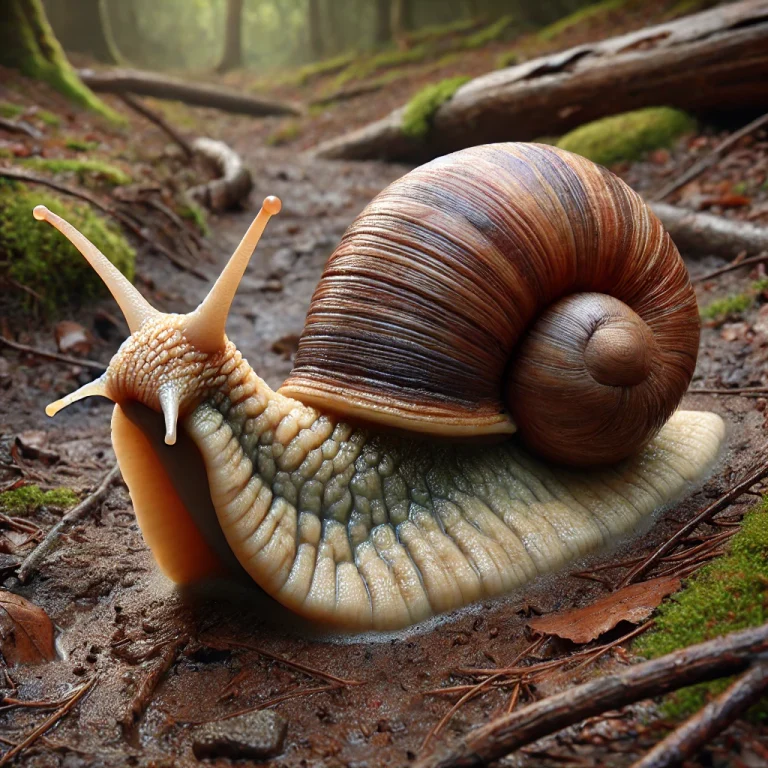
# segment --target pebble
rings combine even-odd
[[[287,720],[273,710],[260,710],[224,720],[207,723],[194,729],[193,753],[197,759],[215,759],[219,758],[242,759],[264,759],[273,757],[282,751],[287,729]]]

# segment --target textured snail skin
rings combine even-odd
[[[413,231],[395,226],[389,190],[373,203],[375,227],[365,211],[337,250],[350,258],[332,257],[310,311],[297,368],[286,386],[274,393],[254,372],[224,333],[228,308],[260,234],[281,203],[269,198],[204,302],[188,315],[163,314],[152,307],[81,234],[42,206],[34,211],[72,241],[105,280],[132,329],[103,376],[46,408],[49,415],[85,396],[100,395],[115,401],[111,437],[144,536],[163,572],[180,584],[218,576],[251,579],[283,605],[315,621],[357,630],[398,628],[522,585],[639,529],[654,511],[673,501],[710,472],[724,438],[724,422],[715,414],[674,410],[694,370],[698,332],[695,299],[675,247],[638,197],[604,170],[568,155],[537,146],[505,145],[466,151],[432,164],[452,200],[453,215],[439,209],[447,193],[421,181],[420,168],[393,187]],[[500,196],[480,213],[482,174],[507,191],[504,222],[497,215]],[[378,307],[366,282],[375,272],[399,287]],[[460,437],[515,432],[521,433],[492,444],[438,440],[427,432]],[[527,334],[499,324],[499,302],[516,316],[531,316]],[[323,324],[326,292],[348,323]],[[339,365],[353,374],[346,390],[328,374]],[[573,464],[598,463],[602,468],[563,468],[563,455]],[[502,260],[496,242],[503,236],[513,243]],[[454,353],[433,336],[443,326]],[[285,393],[307,386],[307,403]],[[448,260],[438,269],[442,251],[435,244],[438,230]],[[316,346],[315,368],[307,364],[306,347]],[[386,309],[377,329],[369,309]],[[504,173],[504,162],[511,162],[522,180]],[[379,425],[414,428],[411,434],[382,429]],[[364,280],[361,275],[370,256],[376,268]],[[496,230],[512,219],[516,227],[504,236]],[[410,260],[419,265],[411,276],[400,274]],[[505,387],[513,421],[499,399]],[[549,275],[559,287],[553,291],[540,284]],[[591,198],[603,207],[597,213],[584,207]],[[373,387],[374,374],[383,377],[380,396]],[[622,232],[607,243],[609,224]],[[422,409],[415,406],[415,392],[425,395]],[[464,204],[457,198],[462,184],[468,189]],[[443,368],[456,363],[455,381]],[[356,342],[358,362],[347,355]],[[418,235],[417,219],[430,234]],[[466,310],[474,296],[480,309]]]

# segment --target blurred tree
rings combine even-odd
[[[307,20],[310,50],[314,59],[318,59],[322,58],[325,52],[325,48],[322,31],[322,12],[320,0],[308,0],[308,15]]]
[[[228,0],[227,5],[224,52],[216,70],[221,73],[240,68],[243,64],[242,53],[242,23],[244,0]]]
[[[46,82],[78,104],[98,112],[112,121],[118,122],[122,119],[82,83],[68,61],[48,21],[41,0],[4,0],[3,6],[4,16],[0,29],[0,65],[20,70],[23,74]]]
[[[101,62],[112,64],[118,63],[119,57],[112,47],[109,37],[105,32],[104,16],[107,10],[103,0],[79,0],[79,2],[61,2],[61,0],[44,0],[45,9],[52,27],[65,51],[85,54]]]
[[[384,45],[390,42],[392,38],[392,4],[391,0],[375,0],[376,4],[376,27],[374,40],[377,45]]]

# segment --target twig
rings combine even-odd
[[[119,223],[152,248],[166,256],[171,262],[181,269],[189,272],[200,279],[208,282],[209,278],[205,273],[193,266],[189,265],[168,248],[152,239],[138,226],[121,212],[105,204],[95,197],[81,190],[62,184],[51,179],[35,175],[28,172],[10,168],[0,168],[0,177],[46,186],[54,190],[82,200],[88,203],[104,213],[116,219]]]
[[[18,572],[18,578],[22,585],[26,582],[32,572],[54,546],[60,535],[67,527],[83,518],[103,501],[107,495],[112,484],[120,473],[119,466],[115,465],[104,476],[97,490],[64,515],[51,529],[43,540],[26,558],[21,565]]]
[[[0,346],[6,346],[16,351],[49,360],[86,368],[103,373],[107,367],[106,365],[98,362],[86,359],[71,357],[66,355],[50,352],[18,343],[0,335]]]
[[[711,504],[684,525],[680,529],[639,564],[633,568],[629,572],[616,587],[619,589],[632,583],[662,557],[678,544],[682,539],[702,523],[706,522],[719,511],[728,506],[752,486],[768,475],[768,461],[764,460],[761,464],[744,479],[731,488],[716,501]]]
[[[748,397],[760,397],[768,395],[768,387],[750,387],[746,388],[697,388],[689,389],[687,394],[725,395],[734,395]]]
[[[331,683],[337,686],[354,686],[363,685],[362,681],[344,679],[301,663],[287,659],[267,651],[260,647],[249,643],[228,639],[223,639],[211,642],[221,643],[231,648],[239,648],[256,652],[264,657],[300,671],[311,676],[326,680]]]
[[[0,117],[0,128],[7,131],[17,133],[23,133],[35,140],[39,140],[44,137],[39,131],[24,121],[15,121]]]
[[[291,691],[261,702],[253,706],[230,713],[224,715],[216,719],[216,722],[222,721],[268,708],[284,701],[311,695],[318,693],[340,690],[341,686],[334,684],[329,684],[312,688],[302,689]]]
[[[148,705],[161,680],[170,669],[175,661],[180,651],[188,642],[188,637],[184,636],[164,645],[159,655],[159,661],[146,676],[140,684],[122,721],[123,730],[129,731],[136,723]]]
[[[661,201],[698,176],[720,159],[724,153],[745,136],[768,124],[768,112],[732,134],[714,148],[701,160],[693,165],[676,179],[670,182],[655,195],[653,199],[657,201]]]
[[[693,684],[719,678],[742,671],[754,661],[755,657],[768,651],[768,623],[760,627],[748,629],[686,648],[574,687],[552,696],[535,702],[515,712],[498,718],[468,734],[455,748],[426,758],[418,763],[419,768],[462,768],[485,765],[543,737],[598,714]]]
[[[140,100],[135,98],[128,93],[121,93],[117,95],[127,106],[157,126],[173,141],[179,146],[187,157],[190,158],[194,155],[194,151],[188,141],[174,128],[158,114],[149,108]]]
[[[757,702],[768,688],[768,661],[757,662],[716,699],[705,706],[697,713],[658,744],[641,759],[633,764],[632,768],[667,768],[678,765],[694,755],[713,738],[723,731],[753,704]]]
[[[762,263],[768,260],[768,250],[756,256],[740,260],[736,260],[725,266],[712,271],[703,275],[691,278],[693,284],[701,283],[727,273],[746,266],[750,266]]]
[[[0,768],[6,765],[25,749],[28,747],[69,712],[74,706],[92,687],[98,678],[98,673],[75,692],[60,709],[55,712],[39,726],[27,737],[21,742],[6,753],[0,759]]]

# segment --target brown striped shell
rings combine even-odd
[[[578,465],[611,462],[630,455],[645,445],[673,412],[687,388],[695,366],[699,335],[698,310],[685,266],[665,229],[637,194],[607,170],[573,154],[545,145],[511,143],[475,147],[437,159],[408,173],[379,194],[356,219],[329,260],[312,300],[293,369],[280,393],[367,423],[441,436],[472,437],[519,431],[525,443],[548,459]]]

